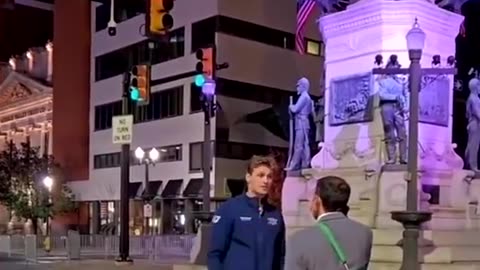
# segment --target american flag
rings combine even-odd
[[[302,55],[305,51],[305,46],[303,33],[303,29],[308,18],[310,14],[316,3],[314,0],[299,0],[297,3],[297,17],[296,40],[296,45],[297,51]]]

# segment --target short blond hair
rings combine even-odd
[[[277,169],[278,166],[276,160],[271,156],[262,156],[254,155],[249,161],[247,167],[247,173],[252,174],[253,171],[257,168],[261,166],[264,166],[271,169],[272,171],[276,169]]]

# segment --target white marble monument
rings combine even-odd
[[[289,233],[314,223],[308,212],[308,200],[312,197],[315,180],[327,175],[335,175],[345,178],[352,187],[349,216],[375,228],[374,245],[382,245],[373,249],[372,261],[400,263],[402,251],[397,242],[401,239],[401,225],[390,218],[390,211],[406,209],[406,166],[385,166],[386,152],[378,95],[380,75],[372,75],[375,57],[380,54],[386,63],[391,54],[396,54],[403,69],[410,65],[405,37],[416,19],[426,34],[426,42],[421,62],[423,68],[431,68],[433,55],[441,55],[443,66],[447,67],[446,58],[455,54],[455,39],[463,20],[462,16],[440,8],[430,1],[420,0],[360,0],[343,11],[322,17],[318,21],[320,31],[326,44],[325,141],[321,150],[311,161],[312,169],[304,170],[301,177],[288,177],[284,183],[282,201],[283,211]],[[463,161],[454,151],[452,137],[453,75],[435,75],[439,78],[426,80],[420,93],[419,154],[419,190],[425,185],[439,189],[439,204],[429,204],[430,195],[419,191],[420,209],[433,211],[432,222],[426,223],[421,246],[422,261],[433,263],[445,263],[445,269],[453,269],[451,263],[456,260],[470,262],[475,260],[473,254],[459,258],[456,252],[468,252],[456,246],[474,245],[473,239],[480,240],[471,230],[480,230],[480,221],[476,205],[480,192],[480,185],[472,181],[473,173],[462,169]],[[347,118],[338,111],[346,107],[350,100],[360,95],[368,95],[368,101],[364,106],[365,113]],[[477,243],[468,253],[480,251],[480,242]],[[424,246],[427,242],[432,247],[427,250]],[[373,269],[384,269],[377,265]]]

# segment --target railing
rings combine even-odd
[[[80,248],[80,253],[83,258],[101,257],[107,259],[117,257],[119,248],[119,236],[91,235],[80,235],[80,247],[72,247],[67,236],[50,236],[50,250],[45,252],[45,236],[32,236],[14,235],[10,236],[0,236],[0,255],[23,257],[28,260],[35,260],[39,257],[50,256],[68,256],[68,250],[72,248]],[[175,260],[180,261],[188,261],[195,237],[192,235],[159,235],[157,236],[130,236],[130,253],[131,257],[143,258],[155,261]]]

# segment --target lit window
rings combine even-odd
[[[313,55],[320,55],[320,43],[315,41],[307,40],[307,53]]]

